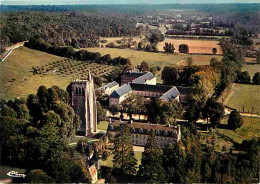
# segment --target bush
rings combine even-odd
[[[236,80],[238,83],[249,84],[251,80],[249,73],[246,71],[242,72],[237,75],[237,80]]]
[[[55,181],[54,179],[49,176],[43,171],[39,169],[35,170],[30,171],[27,177],[28,183],[54,183]]]
[[[189,52],[189,48],[187,44],[183,44],[179,45],[179,52],[182,53],[188,53]]]
[[[237,110],[233,110],[230,114],[228,121],[228,126],[229,128],[234,130],[241,127],[243,123],[243,119],[239,112]]]
[[[258,72],[254,74],[253,79],[253,83],[257,85],[260,85],[260,72]]]

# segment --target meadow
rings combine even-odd
[[[235,142],[240,143],[244,140],[249,140],[255,137],[259,137],[260,135],[260,118],[257,118],[243,117],[243,125],[239,128],[235,130],[226,129],[222,129],[218,128],[217,131],[222,134],[234,140]],[[222,121],[223,124],[227,124],[228,118],[229,117],[225,117]]]
[[[101,65],[93,63],[89,64],[78,61],[75,61],[53,55],[43,52],[31,49],[25,47],[21,47],[14,50],[11,54],[5,61],[0,63],[0,84],[1,88],[0,95],[0,99],[13,99],[16,97],[24,97],[26,98],[28,94],[36,93],[36,92],[40,85],[45,85],[46,87],[50,87],[56,85],[60,87],[65,90],[66,88],[72,80],[79,77],[81,78],[85,78],[89,69],[94,76],[101,76],[109,74],[113,71],[113,66]],[[37,69],[37,73],[33,73],[33,68]]]
[[[87,48],[86,50],[93,52],[99,52],[102,54],[100,55],[110,54],[112,58],[115,57],[121,56],[122,57],[129,58],[131,61],[133,66],[140,65],[142,61],[146,61],[148,62],[150,66],[161,66],[162,69],[165,66],[173,65],[190,57],[192,57],[194,61],[194,63],[199,64],[209,63],[212,57],[216,57],[220,59],[222,58],[222,56],[204,55],[198,55],[178,54],[168,54],[160,52],[156,53],[150,52],[140,51],[132,49],[128,49],[108,48]]]
[[[226,105],[230,107],[235,108],[241,111],[242,111],[243,107],[246,112],[249,111],[251,112],[253,107],[253,113],[257,113],[260,114],[260,105],[259,107],[260,101],[260,97],[259,93],[260,89],[260,85],[246,84],[234,84],[232,87],[231,91],[224,103]]]
[[[242,71],[248,71],[251,77],[252,79],[253,77],[256,72],[260,72],[260,65],[254,64],[247,64],[243,65]]]

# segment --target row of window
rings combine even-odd
[[[147,92],[143,91],[145,92],[135,91],[133,92],[139,95],[153,97],[160,97],[161,95],[161,94],[149,92]]]
[[[134,145],[139,145],[143,146],[147,143],[143,141],[133,140],[132,143]],[[159,143],[158,146],[162,148],[166,147],[164,146],[168,144],[169,143]]]
[[[173,136],[178,132],[171,132],[163,131],[163,135],[168,136],[169,135]],[[134,132],[139,133],[143,133],[144,131],[141,127],[139,130],[140,131],[138,131],[133,128],[131,130],[132,133],[136,133]],[[161,135],[162,132],[160,130],[156,130],[155,134],[156,132],[156,135]],[[146,133],[150,133],[150,131],[148,128],[146,131],[145,129]]]
[[[159,141],[171,141],[171,138],[167,137],[156,137],[156,140]],[[145,139],[146,140],[148,136],[143,135],[139,135],[135,134],[136,135],[132,135],[132,139],[136,138]]]
[[[78,87],[74,88],[76,89],[76,96],[85,96],[85,92],[84,88]]]

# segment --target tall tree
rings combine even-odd
[[[141,178],[139,178],[142,182],[153,183],[164,183],[166,180],[164,168],[162,166],[163,161],[162,159],[163,155],[163,151],[159,148],[158,147],[157,142],[155,136],[155,134],[152,130],[151,133],[146,143],[144,152],[142,153],[142,157],[141,164],[139,168],[138,176]]]
[[[114,154],[113,160],[114,166],[113,164],[113,169],[118,171],[117,173],[121,174],[121,176],[124,175],[124,177],[129,179],[129,178],[133,177],[136,173],[136,169],[137,161],[135,157],[134,156],[133,146],[132,144],[130,130],[128,126],[121,126],[121,129],[120,132],[115,136],[114,143],[113,155]]]

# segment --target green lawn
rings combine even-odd
[[[242,110],[244,106],[245,111],[252,110],[252,107],[254,107],[254,113],[257,113],[257,111],[260,115],[260,97],[259,93],[260,89],[260,85],[246,84],[234,84],[232,88],[230,93],[224,103],[224,104],[229,106],[230,107],[238,109],[242,111]]]
[[[182,54],[177,55],[161,53],[156,53],[140,51],[135,50],[131,49],[127,49],[107,48],[100,48],[94,47],[96,48],[87,48],[86,50],[93,52],[99,52],[102,54],[100,55],[110,54],[112,58],[120,56],[122,57],[129,58],[134,66],[141,64],[142,61],[147,61],[152,66],[161,66],[162,68],[167,65],[175,64],[180,61],[188,57],[186,56],[188,55],[180,55]]]
[[[106,159],[108,160],[102,161],[101,160],[101,165],[109,167],[113,167],[113,154],[112,154]],[[135,153],[135,157],[137,160],[137,165],[139,166],[141,163],[142,152],[136,151]]]
[[[103,130],[106,131],[108,127],[108,121],[102,121],[98,123],[97,127],[99,130]]]
[[[239,128],[235,130],[223,129],[219,129],[218,127],[217,131],[231,138],[235,141],[239,143],[240,143],[244,140],[252,139],[254,137],[260,137],[260,119],[258,118],[243,117],[244,122],[242,126],[242,127]],[[226,124],[228,119],[226,116],[222,121],[222,123]]]
[[[14,50],[10,55],[5,61],[0,63],[0,85],[1,89],[0,94],[0,98],[7,99],[12,99],[16,97],[24,97],[26,98],[28,94],[36,93],[36,92],[40,85],[45,85],[46,87],[50,87],[56,85],[64,89],[67,87],[72,80],[79,77],[83,78],[87,76],[88,70],[90,70],[94,76],[102,76],[112,72],[114,67],[112,66],[95,64],[95,63],[90,64],[77,61],[73,61],[68,59],[43,52],[27,48],[28,47],[21,47]],[[36,68],[37,66],[43,70],[42,74],[32,74],[32,67]],[[51,71],[45,72],[50,69],[57,71],[55,72]]]

